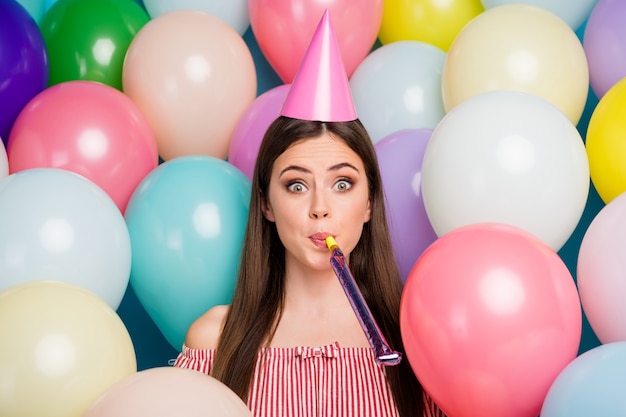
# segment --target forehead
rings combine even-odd
[[[322,135],[314,138],[308,138],[297,142],[292,145],[282,154],[275,161],[274,168],[285,165],[300,165],[304,166],[315,165],[332,165],[343,162],[349,162],[360,167],[364,165],[359,155],[355,152],[341,139],[327,134]]]

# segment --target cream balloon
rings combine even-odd
[[[251,413],[243,401],[231,390],[225,385],[212,377],[190,369],[171,367],[157,367],[138,372],[115,385],[100,396],[89,408],[82,417],[137,417],[141,416],[160,417],[180,416],[191,417],[252,417]]]
[[[561,111],[544,99],[528,93],[509,91],[492,91],[472,98],[451,110],[434,130],[425,151],[422,166],[422,195],[427,214],[438,237],[463,225],[487,222],[513,225],[529,232],[557,251],[565,244],[579,222],[586,204],[590,183],[588,162],[583,141],[576,128]]]
[[[8,160],[6,149],[3,142],[0,139],[0,179],[1,179],[9,175],[9,171]]]
[[[255,68],[251,53],[241,36],[232,27],[217,16],[198,10],[175,10],[155,17],[138,32],[129,46],[123,67],[122,78],[123,90],[146,116],[156,136],[159,155],[165,160],[188,155],[206,155],[223,159],[227,157],[231,136],[239,119],[256,96],[257,81]]]
[[[558,16],[542,8],[521,4],[510,4],[486,10],[467,24],[454,40],[448,52],[442,74],[442,88],[444,105],[447,111],[470,98],[484,92],[498,90],[509,90],[527,92],[546,99],[566,114],[573,124],[577,124],[583,112],[589,90],[589,72],[585,52],[581,43],[574,31]]]
[[[0,346],[0,414],[4,417],[80,417],[94,400],[113,385],[135,373],[137,369],[135,353],[129,333],[118,315],[101,299],[87,290],[68,283],[41,280],[17,285],[0,292],[0,332],[2,339]]]

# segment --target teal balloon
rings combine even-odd
[[[563,369],[552,384],[547,394],[542,407],[540,417],[580,417],[601,416],[622,417],[626,416],[626,398],[625,394],[626,380],[626,341],[619,341],[601,345],[585,352],[577,357]]]
[[[186,156],[170,160],[160,165],[147,175],[131,195],[125,214],[125,218],[131,240],[132,256],[130,283],[140,302],[168,342],[177,350],[181,349],[187,329],[196,318],[213,306],[230,303],[234,290],[239,266],[249,207],[250,182],[247,176],[228,162],[209,156]]]

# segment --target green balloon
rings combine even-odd
[[[49,79],[49,86],[70,80],[84,80],[97,81],[122,91],[122,73],[125,54],[132,40],[137,33],[151,18],[146,11],[133,0],[58,0],[45,13],[39,25],[47,47],[50,74]]]

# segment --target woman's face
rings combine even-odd
[[[330,268],[325,238],[331,234],[347,257],[360,240],[364,223],[370,220],[370,208],[368,182],[363,163],[359,156],[341,140],[326,135],[297,142],[276,159],[272,171],[267,198],[264,205],[264,215],[270,221],[275,222],[278,234],[286,250],[286,263],[295,262],[314,269]]]

